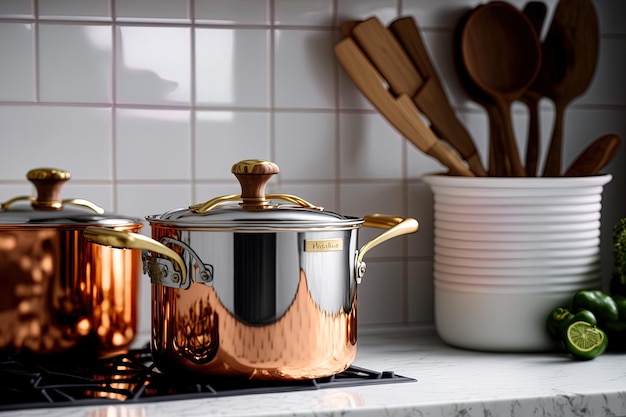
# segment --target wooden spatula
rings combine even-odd
[[[424,123],[409,95],[402,94],[396,100],[386,86],[384,79],[353,39],[348,37],[337,43],[334,49],[335,55],[346,72],[352,79],[360,90],[374,106],[396,129],[413,143],[423,152],[436,158],[445,166],[449,168],[451,173],[456,175],[475,176],[453,150],[440,141]]]
[[[429,120],[433,128],[440,137],[454,147],[469,164],[473,172],[481,177],[486,175],[475,147],[471,139],[454,114],[436,77],[425,77],[418,71],[413,62],[390,30],[384,27],[377,18],[373,17],[353,26],[351,32],[352,36],[389,85],[392,92],[397,96],[405,94],[412,98],[419,109]]]
[[[598,173],[611,162],[618,153],[621,143],[620,138],[614,134],[607,134],[600,137],[590,144],[571,164],[565,172],[563,176],[583,176],[594,175]]]
[[[419,109],[429,117],[433,129],[438,136],[452,145],[465,159],[474,173],[479,176],[486,176],[487,174],[481,162],[480,157],[470,134],[458,118],[450,103],[426,48],[416,21],[411,17],[404,17],[396,20],[390,24],[389,28],[399,42],[419,73],[425,80],[424,84],[414,97]],[[428,113],[423,109],[429,109]]]

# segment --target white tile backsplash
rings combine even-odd
[[[330,113],[274,112],[275,162],[281,167],[280,179],[285,180],[314,180],[333,181],[337,176],[337,147],[335,125],[336,114]]]
[[[432,261],[415,261],[408,263],[408,280],[403,300],[406,307],[408,316],[406,321],[411,322],[425,322],[434,320],[434,314],[433,309],[434,301],[432,273],[433,265]]]
[[[39,18],[44,19],[55,19],[66,18],[84,20],[92,19],[103,20],[111,20],[111,5],[110,0],[65,0],[61,1],[55,0],[37,0]]]
[[[489,122],[483,108],[470,100],[456,77],[451,48],[453,29],[461,14],[482,2],[478,0],[227,0],[1,0],[0,5],[0,159],[0,201],[32,192],[24,173],[37,166],[55,166],[72,171],[72,180],[63,189],[64,198],[88,198],[109,211],[140,218],[240,190],[230,171],[232,164],[247,157],[277,161],[282,172],[268,184],[268,192],[294,194],[329,210],[356,217],[377,212],[415,217],[420,223],[419,233],[386,242],[366,255],[368,270],[359,289],[359,324],[432,321],[433,200],[429,189],[419,178],[423,173],[443,171],[442,166],[399,135],[371,106],[337,64],[332,50],[343,21],[377,16],[386,24],[401,16],[415,16],[449,98],[486,161]],[[626,1],[596,0],[602,34],[598,64],[591,88],[568,108],[566,115],[564,159],[568,163],[593,139],[610,131],[626,138],[625,29],[622,23]],[[611,264],[611,226],[626,215],[624,146],[607,170],[615,176],[603,193],[602,242],[604,277],[608,282]],[[544,155],[553,124],[553,106],[545,99],[541,104],[541,150]],[[522,104],[513,105],[513,118],[520,148],[525,146],[527,111]],[[141,286],[141,329],[149,329],[150,286],[146,277]],[[375,237],[381,230],[365,228],[359,231],[360,245]],[[557,0],[548,0],[547,26]],[[526,0],[510,0],[521,9]],[[149,236],[149,226],[141,232]]]
[[[195,147],[193,157],[195,165],[195,177],[200,180],[230,180],[234,177],[231,173],[231,166],[239,160],[255,158],[262,159],[272,159],[270,133],[270,113],[263,111],[197,111],[195,125]]]
[[[114,0],[116,21],[128,21],[143,22],[147,21],[156,22],[191,22],[191,0]]]
[[[112,94],[112,31],[110,26],[104,25],[69,25],[40,23],[39,28],[39,76],[40,100],[46,102],[112,103],[113,99]]]
[[[195,30],[195,68],[196,90],[196,104],[200,106],[251,107],[267,108],[270,104],[270,89],[269,76],[270,72],[268,48],[270,43],[270,31],[266,29],[236,29],[220,28],[199,28]],[[254,71],[249,70],[254,67]]]
[[[191,155],[191,114],[189,110],[160,109],[118,109],[116,113],[115,165],[117,178],[121,180],[185,180],[190,181],[192,177],[192,165],[188,163]],[[138,159],[150,162],[138,164]]]
[[[192,198],[192,188],[190,182],[165,182],[161,183],[148,182],[144,183],[121,183],[116,187],[117,193],[117,212],[125,214],[132,217],[138,217],[142,218],[149,215],[155,215],[164,213],[172,209],[183,207],[188,207]]]
[[[334,9],[332,0],[301,0],[297,1],[287,0],[274,0],[274,22],[278,25],[318,26],[332,27],[334,20]]]
[[[337,11],[338,23],[340,24],[345,21],[352,20],[362,20],[374,16],[378,18],[385,24],[389,23],[393,19],[398,16],[399,8],[399,1],[395,0],[364,0],[360,1],[342,0],[337,1]]]
[[[376,263],[368,263],[366,273],[357,289],[358,309],[358,323],[364,323],[375,324],[398,323],[406,321],[405,314],[405,303],[398,300],[403,300],[405,291],[403,277],[405,274],[403,270],[403,264],[398,262],[387,262],[383,261]]]
[[[0,3],[0,16],[4,17],[17,18],[32,18],[34,15],[34,2],[31,0],[5,0]]]
[[[192,55],[191,46],[191,31],[189,27],[155,26],[117,26],[116,63],[116,98],[118,103],[126,104],[161,105],[190,105],[191,95],[191,59]]]
[[[275,87],[274,105],[279,108],[333,109],[335,105],[335,76],[336,72],[335,61],[332,49],[336,35],[332,31],[324,30],[307,30],[275,29],[274,47],[275,71],[273,80]]]
[[[203,23],[230,25],[267,25],[270,21],[270,0],[231,0],[227,1],[219,0],[195,0],[195,16],[196,22]]]
[[[35,86],[35,52],[34,23],[5,23],[0,26],[0,54],[3,58],[0,62],[0,100],[28,102],[35,101],[36,97]]]
[[[113,181],[112,168],[113,155],[112,142],[112,117],[110,108],[83,107],[79,106],[16,105],[0,105],[0,140],[2,145],[0,155],[0,177],[4,180],[22,180],[28,170],[36,167],[47,166],[59,167],[70,171],[75,179],[83,181],[98,180]]]
[[[341,139],[339,149],[340,164],[339,169],[339,177],[343,179],[373,179],[377,178],[398,179],[403,178],[403,160],[402,153],[404,140],[383,117],[375,113],[347,113],[340,115],[339,126]]]
[[[623,38],[609,38],[601,39],[599,47],[600,51],[594,77],[587,91],[578,99],[578,104],[601,104],[618,105],[622,106],[626,105],[626,77],[609,77],[605,74],[626,74],[626,50]]]

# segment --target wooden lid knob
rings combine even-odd
[[[61,190],[62,186],[71,176],[70,172],[63,170],[52,168],[37,168],[29,171],[26,176],[29,181],[34,185],[37,191],[37,196],[32,202],[33,208],[40,210],[60,210],[63,205],[61,197]]]
[[[241,186],[241,197],[243,201],[241,205],[244,209],[251,210],[260,210],[268,207],[269,203],[265,197],[265,189],[268,182],[273,175],[279,173],[279,167],[275,163],[262,160],[245,160],[234,164],[231,170],[238,180]]]

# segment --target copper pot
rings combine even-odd
[[[192,207],[146,217],[152,229],[152,240],[141,235],[87,227],[84,234],[90,241],[116,247],[144,249],[144,265],[152,281],[152,325],[151,348],[155,364],[162,372],[239,376],[255,379],[305,379],[332,375],[347,368],[356,356],[357,340],[356,288],[366,269],[362,258],[369,249],[393,237],[417,231],[417,221],[378,214],[363,218],[349,217],[326,211],[295,196],[281,194],[265,195],[265,185],[279,167],[268,161],[247,160],[234,165],[233,172],[241,183],[242,195],[226,195]],[[387,230],[361,248],[357,248],[357,231],[362,226],[380,227]]]
[[[59,195],[62,184],[70,178],[70,172],[49,168],[30,170],[26,176],[37,188],[37,195],[13,198],[0,206],[0,358],[31,358],[55,360],[64,356],[76,360],[114,355],[127,349],[135,338],[137,323],[137,297],[141,264],[140,251],[127,251],[91,244],[83,238],[82,231],[89,226],[105,227],[121,231],[139,232],[143,225],[142,220],[106,215],[100,207],[83,199],[62,200]]]

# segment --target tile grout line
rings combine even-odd
[[[335,59],[333,77],[335,100],[334,108],[335,126],[335,164],[334,193],[335,205],[338,209],[342,213],[341,200],[341,128],[341,117],[342,111],[340,107],[341,106],[340,93],[340,88],[339,81],[341,68]],[[334,27],[338,27],[338,0],[333,0],[332,7],[333,7],[332,14],[332,24]],[[336,36],[337,32],[335,29],[334,35]]]
[[[40,62],[39,53],[40,49],[39,34],[39,23],[38,14],[39,16],[38,8],[39,10],[38,0],[33,0],[34,13],[35,17],[34,22],[34,56],[35,94],[35,102],[39,104],[41,97],[40,88],[41,90],[40,79]]]
[[[190,130],[190,171],[189,173],[191,181],[191,200],[190,205],[198,201],[196,181],[196,164],[197,130],[197,108],[196,104],[197,100],[197,86],[196,59],[198,52],[196,42],[196,27],[195,4],[194,0],[188,0],[190,18],[192,23],[190,31],[190,58],[191,62],[190,67],[190,105],[191,103],[189,116]]]
[[[117,151],[117,119],[118,115],[117,100],[117,53],[118,47],[117,47],[119,35],[115,18],[116,14],[115,4],[115,0],[111,0],[110,5],[110,13],[112,18],[111,27],[111,87],[111,135],[112,159],[111,163],[112,175],[112,191],[113,207],[115,212],[119,212],[119,190],[118,185],[116,157]]]
[[[275,7],[274,0],[268,0],[267,4],[269,19],[269,42],[267,54],[268,54],[269,76],[269,86],[268,90],[269,98],[268,133],[269,137],[270,157],[272,161],[276,162],[277,152],[276,137],[276,50],[276,37],[275,14]],[[282,181],[279,175],[275,185],[280,188],[282,185]]]

